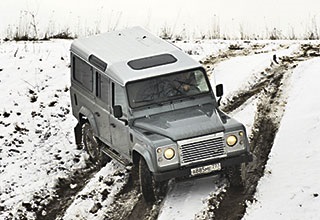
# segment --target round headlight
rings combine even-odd
[[[168,160],[172,159],[175,155],[175,151],[171,148],[167,148],[164,152],[164,154],[163,154],[166,159]]]
[[[231,147],[235,145],[237,142],[237,137],[235,135],[231,135],[227,137],[226,141],[227,145]]]

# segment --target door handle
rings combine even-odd
[[[117,126],[113,123],[109,124],[114,128]]]

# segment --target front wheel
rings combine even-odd
[[[108,156],[101,152],[99,141],[95,136],[93,130],[91,126],[87,121],[82,127],[82,134],[84,147],[88,154],[89,154],[89,158],[92,163],[97,166],[104,166],[109,160]]]
[[[150,171],[146,162],[144,158],[140,158],[139,163],[138,169],[139,173],[139,177],[140,189],[144,198],[144,200],[148,203],[153,203],[159,199],[161,199],[165,196],[167,189],[167,181],[160,182],[156,182],[154,178],[152,173]]]
[[[156,193],[157,189],[156,183],[151,172],[150,172],[146,162],[143,158],[140,158],[139,165],[139,174],[140,188],[143,196],[146,202],[151,203],[155,202],[156,198]]]

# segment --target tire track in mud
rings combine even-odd
[[[275,113],[274,107],[272,103],[276,103],[280,97],[279,90],[275,89],[280,85],[283,78],[282,75],[280,75],[273,80],[267,88],[272,91],[263,91],[258,104],[256,116],[253,128],[253,132],[250,138],[250,144],[251,150],[254,156],[254,160],[252,163],[248,164],[245,170],[245,185],[244,189],[240,188],[235,188],[229,187],[223,195],[221,195],[218,209],[214,210],[213,216],[217,219],[241,219],[242,215],[245,211],[245,201],[253,197],[258,181],[263,174],[265,165],[268,159],[269,153],[272,147],[275,136],[281,121],[281,116],[277,118],[274,117]],[[279,110],[284,112],[284,105],[283,108]],[[274,96],[274,98],[270,97]]]
[[[247,41],[244,41],[242,45],[238,43],[233,43],[228,46],[228,50],[220,52],[216,54],[208,56],[208,57],[203,60],[199,61],[205,68],[209,76],[211,75],[214,68],[218,63],[222,62],[235,57],[244,56],[250,56],[248,55],[267,53],[271,52],[272,49],[265,48],[267,44],[263,43]],[[276,49],[278,50],[282,49],[286,49],[289,47],[284,45],[278,45],[280,46]],[[243,45],[246,45],[247,43],[248,47],[244,47]]]
[[[286,99],[283,86],[287,83],[292,73],[293,69],[297,66],[299,62],[307,60],[315,56],[319,56],[320,45],[315,46],[309,45],[301,45],[301,53],[293,57],[283,57],[279,66],[273,68],[268,70],[265,78],[263,78],[246,91],[243,91],[234,96],[228,104],[223,107],[223,111],[231,112],[240,106],[253,96],[257,95],[259,99],[252,133],[250,140],[250,146],[254,156],[254,161],[245,166],[242,174],[245,180],[244,188],[227,188],[226,191],[215,197],[208,206],[207,217],[219,220],[229,219],[230,220],[243,218],[246,208],[246,201],[253,201],[259,179],[263,176],[266,164],[275,139],[276,134],[279,128],[286,104]]]
[[[99,167],[94,166],[88,162],[87,167],[81,170],[77,170],[71,174],[66,178],[59,178],[59,179],[56,185],[56,192],[55,196],[48,204],[41,206],[35,213],[37,219],[56,219],[64,214],[66,210],[73,201],[76,194],[82,190],[86,185],[89,180],[99,171]],[[36,198],[32,199],[36,201]]]
[[[146,211],[146,206],[142,204],[139,204],[144,200],[140,197],[142,196],[140,192],[139,193],[139,188],[138,186],[133,184],[131,179],[130,179],[120,192],[115,196],[115,200],[114,201],[110,206],[105,216],[104,220],[113,219],[129,219],[130,214],[133,213],[136,208],[137,205],[141,205],[140,206],[145,208]]]
[[[115,198],[114,202],[110,206],[105,216],[104,220],[115,219],[138,220],[136,219],[142,220],[146,220],[157,219],[158,213],[160,208],[160,204],[162,200],[161,198],[153,204],[149,204],[145,202],[140,191],[139,184],[135,181],[133,183],[132,176],[124,187]]]

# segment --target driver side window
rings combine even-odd
[[[112,106],[118,105],[122,106],[123,114],[125,116],[127,116],[127,108],[126,95],[124,87],[122,87],[119,85],[113,82],[112,83]]]

